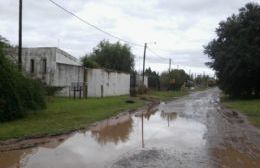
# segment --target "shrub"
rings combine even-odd
[[[45,92],[42,86],[39,82],[24,76],[17,69],[5,56],[3,50],[3,46],[0,42],[0,122],[6,121],[13,120],[17,118],[23,117],[28,110],[42,109],[46,106],[45,99]]]
[[[138,87],[138,92],[137,90],[138,94],[144,94],[148,93],[148,88],[144,85],[142,85]]]
[[[49,96],[54,96],[61,91],[64,87],[52,86],[45,85],[44,87],[46,92],[46,95]]]

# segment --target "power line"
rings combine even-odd
[[[156,56],[162,59],[167,59],[168,61],[168,58],[161,56],[154,51],[150,49],[152,48],[147,47],[148,50]]]
[[[136,43],[131,42],[127,40],[125,40],[122,38],[112,34],[102,29],[87,21],[77,15],[65,8],[59,4],[52,0],[48,0],[53,4],[67,13],[71,15],[79,20],[84,23],[92,27],[105,34],[112,37],[124,42],[135,46],[143,47],[143,45]]]

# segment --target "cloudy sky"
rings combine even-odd
[[[200,74],[204,73],[213,75],[215,73],[203,64],[208,61],[207,56],[203,54],[203,46],[215,37],[215,29],[220,21],[224,20],[233,13],[238,13],[238,9],[251,1],[245,0],[52,0],[89,22],[104,30],[125,40],[142,45],[147,42],[150,49],[147,52],[147,61],[146,66],[160,72],[164,71],[168,69],[169,57],[173,61],[172,68],[182,68],[193,73]],[[113,38],[83,23],[55,6],[48,0],[24,0],[23,33],[23,42],[25,47],[59,47],[78,58],[91,51],[101,40],[106,39],[112,42],[118,41],[118,39]],[[0,0],[0,35],[5,36],[12,44],[17,45],[18,27],[18,0]],[[140,70],[142,66],[143,47],[131,45],[132,50],[136,57],[136,69]],[[255,0],[254,2],[259,2],[259,0]],[[156,44],[150,43],[155,41]]]

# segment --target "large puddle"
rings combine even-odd
[[[144,111],[138,111],[134,113],[122,114],[118,116],[99,123],[92,127],[88,130],[72,134],[71,136],[64,140],[55,140],[51,143],[46,144],[38,147],[26,149],[0,153],[0,168],[10,167],[29,168],[70,168],[75,167],[79,168],[111,167],[195,167],[207,167],[208,163],[207,143],[204,137],[207,131],[207,128],[204,121],[207,113],[211,108],[209,105],[210,97],[201,97],[193,94],[172,102],[162,103],[157,107]]]

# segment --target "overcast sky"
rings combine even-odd
[[[157,54],[155,54],[148,50],[146,67],[150,67],[154,70],[161,72],[168,69],[169,58],[171,58],[173,63],[172,68],[177,68],[177,64],[188,72],[199,73],[213,74],[215,73],[203,64],[208,61],[207,56],[203,54],[203,46],[215,37],[215,29],[220,21],[224,20],[233,13],[238,13],[238,9],[244,6],[249,0],[53,0],[82,18],[104,30],[131,42],[140,44],[156,41],[156,44],[148,44],[149,48]],[[106,39],[112,42],[116,42],[116,39],[106,35],[74,18],[55,6],[47,0],[24,0],[23,33],[23,42],[25,47],[58,47],[78,58],[91,51],[101,40]],[[5,36],[12,44],[17,45],[18,29],[18,0],[0,0],[0,35]],[[132,46],[132,50],[136,57],[136,69],[138,70],[142,68],[143,47]],[[260,2],[258,0],[252,2]]]

